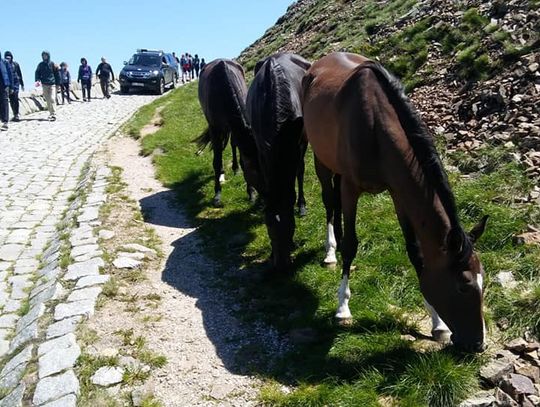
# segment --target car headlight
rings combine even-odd
[[[152,70],[152,74],[155,76],[158,76],[159,75],[159,71],[158,70],[154,70],[153,72]]]

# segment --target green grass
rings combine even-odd
[[[227,182],[223,187],[224,208],[214,208],[211,204],[213,193],[211,151],[195,156],[196,146],[190,142],[203,131],[206,125],[197,100],[195,84],[177,89],[167,97],[171,102],[161,112],[165,123],[158,132],[142,140],[142,152],[147,155],[159,148],[163,153],[154,156],[158,179],[176,191],[179,203],[198,230],[206,255],[215,260],[222,274],[217,284],[230,291],[236,305],[240,307],[237,316],[247,322],[266,322],[286,338],[294,329],[309,328],[313,336],[308,343],[295,344],[282,356],[270,353],[263,345],[240,349],[238,358],[246,372],[265,378],[268,382],[261,394],[261,403],[279,406],[378,405],[382,398],[389,398],[404,406],[454,405],[477,388],[478,358],[460,356],[449,351],[421,353],[400,336],[404,334],[418,335],[417,328],[404,316],[412,314],[425,314],[416,276],[406,256],[403,239],[389,195],[363,196],[359,204],[357,230],[360,244],[351,283],[352,297],[350,305],[355,320],[351,326],[344,328],[333,324],[340,273],[319,266],[324,254],[325,222],[319,187],[313,169],[312,154],[307,155],[305,189],[309,212],[307,218],[297,219],[295,261],[296,275],[289,279],[271,278],[264,273],[270,247],[263,221],[260,204],[252,205],[248,202],[242,178],[231,174],[229,151],[225,158]],[[498,271],[512,270],[526,287],[539,282],[540,251],[537,247],[515,246],[511,237],[539,218],[534,208],[519,205],[514,201],[529,190],[530,184],[519,167],[497,151],[477,159],[485,164],[475,166],[474,159],[466,165],[479,171],[467,180],[457,174],[450,174],[464,227],[470,228],[484,213],[491,216],[489,227],[477,247],[487,272],[486,297],[490,327],[503,315],[508,321],[507,335],[523,333],[528,327],[538,333],[538,308],[538,289],[527,296],[503,296],[492,280]],[[279,383],[294,386],[292,393],[281,392]],[[454,164],[459,155],[450,155],[444,158]],[[147,109],[157,108],[159,101]],[[153,116],[145,110],[142,115]]]

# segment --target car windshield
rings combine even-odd
[[[154,66],[160,66],[161,61],[161,57],[157,55],[137,54],[136,54],[130,59],[129,64],[131,65]]]

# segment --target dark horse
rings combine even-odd
[[[255,69],[255,77],[248,91],[247,104],[248,118],[252,128],[258,150],[261,175],[261,190],[265,203],[265,220],[272,247],[272,266],[279,271],[288,271],[291,262],[290,255],[293,245],[293,237],[295,228],[294,209],[296,195],[295,188],[295,178],[298,177],[298,187],[299,191],[298,204],[301,214],[305,213],[305,200],[303,192],[304,160],[307,144],[303,130],[303,121],[301,101],[302,80],[311,63],[297,55],[283,53],[273,55],[258,63]]]
[[[336,317],[340,319],[351,319],[348,303],[350,297],[349,280],[351,264],[356,255],[358,243],[355,230],[355,222],[358,198],[362,192],[377,193],[389,190],[405,238],[408,255],[418,274],[420,287],[432,316],[434,338],[448,337],[451,329],[454,344],[472,352],[484,350],[485,328],[482,308],[483,298],[483,268],[473,248],[474,243],[484,231],[487,216],[467,235],[460,224],[453,195],[445,172],[427,128],[403,92],[401,85],[379,64],[359,55],[344,53],[333,53],[314,63],[304,79],[304,120],[307,137],[320,164],[326,168],[326,181],[322,185],[332,185],[327,180],[334,174],[341,175],[340,194],[344,223],[344,232],[341,250],[343,261],[342,281],[338,293],[339,305]]]
[[[214,153],[213,161],[215,189],[214,204],[218,207],[221,203],[221,183],[224,179],[222,155],[230,136],[233,149],[233,171],[237,170],[235,146],[240,150],[240,162],[247,185],[247,190],[250,200],[254,201],[254,189],[257,185],[258,179],[258,167],[256,146],[249,126],[246,117],[245,103],[247,92],[243,68],[235,61],[224,59],[217,59],[206,65],[200,76],[198,91],[201,106],[208,123],[208,127],[202,135],[195,140],[199,145],[201,151],[210,142]]]

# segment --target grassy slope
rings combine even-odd
[[[399,335],[417,332],[416,327],[404,317],[408,313],[424,313],[416,276],[406,257],[403,241],[388,194],[361,197],[358,216],[359,251],[355,263],[358,271],[353,275],[351,309],[356,320],[350,328],[340,328],[332,324],[340,273],[320,267],[319,263],[323,256],[325,226],[319,186],[313,171],[312,156],[308,154],[306,169],[306,195],[309,207],[308,217],[297,220],[296,276],[289,280],[275,280],[261,276],[270,248],[259,206],[252,207],[247,201],[241,175],[233,177],[230,170],[230,156],[226,158],[228,180],[223,189],[224,208],[211,208],[213,189],[210,150],[199,156],[195,156],[196,146],[189,142],[201,133],[206,124],[197,101],[196,85],[188,85],[171,93],[139,112],[126,127],[135,136],[143,124],[149,122],[157,106],[165,106],[162,113],[164,125],[157,133],[142,140],[144,154],[160,151],[154,157],[159,179],[166,185],[176,189],[180,203],[198,224],[207,254],[221,264],[222,282],[240,304],[238,316],[249,322],[264,321],[276,327],[284,337],[306,327],[307,343],[297,343],[281,358],[266,353],[264,345],[256,349],[242,349],[241,354],[253,355],[248,368],[252,373],[269,380],[260,397],[269,405],[287,406],[360,405],[364,406],[377,405],[384,396],[403,406],[449,406],[469,395],[477,385],[476,373],[480,361],[476,358],[463,358],[449,350],[424,353],[417,351]],[[487,274],[487,302],[492,328],[494,319],[505,318],[510,327],[506,334],[522,333],[528,327],[538,334],[540,330],[539,313],[540,289],[504,293],[490,280],[500,270],[513,270],[523,282],[524,287],[538,287],[540,252],[536,247],[513,246],[512,236],[521,231],[531,219],[531,210],[514,204],[514,199],[524,194],[529,186],[520,169],[513,164],[499,164],[492,173],[465,179],[456,174],[451,175],[463,223],[469,227],[484,213],[492,215],[490,225],[479,246]],[[291,394],[281,393],[279,382],[297,386]]]

